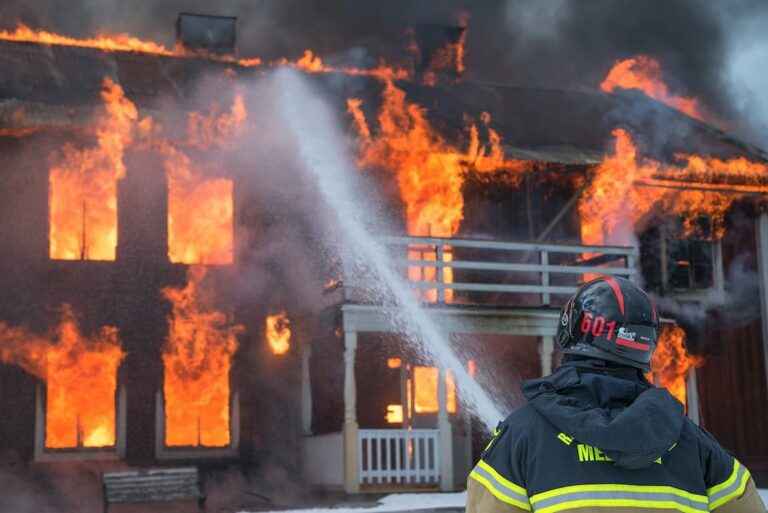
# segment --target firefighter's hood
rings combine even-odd
[[[684,423],[684,410],[682,404],[663,389],[656,388],[638,380],[626,379],[605,373],[596,373],[577,364],[565,364],[549,377],[523,382],[523,393],[535,409],[558,429],[582,443],[596,447],[612,459],[617,466],[634,469],[648,467],[665,454],[680,438]]]

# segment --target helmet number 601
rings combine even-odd
[[[580,325],[581,330],[584,334],[591,332],[594,337],[598,337],[602,335],[606,327],[608,328],[607,339],[609,341],[611,340],[616,323],[615,321],[607,322],[603,316],[595,316],[591,313],[585,312],[582,318],[581,327]]]

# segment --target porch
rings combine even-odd
[[[552,372],[555,345],[554,340],[559,310],[565,298],[576,290],[585,275],[601,273],[634,278],[634,248],[518,243],[483,240],[405,237],[391,237],[383,240],[392,250],[392,264],[402,270],[434,320],[448,333],[455,335],[499,335],[537,338],[541,376]],[[451,388],[449,369],[431,368],[431,375],[436,383],[436,411],[418,412],[406,380],[413,379],[416,364],[402,360],[402,400],[399,409],[401,428],[382,429],[360,424],[358,418],[358,384],[355,374],[361,334],[397,334],[391,308],[367,296],[364,276],[344,274],[339,307],[344,348],[343,422],[341,432],[310,435],[312,403],[309,368],[312,347],[306,344],[303,351],[303,415],[305,427],[304,451],[305,475],[311,484],[341,488],[350,493],[372,490],[411,488],[429,488],[447,491],[461,487],[472,462],[468,421],[456,411],[455,385]]]

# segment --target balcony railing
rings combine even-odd
[[[400,269],[425,302],[443,304],[448,303],[463,304],[504,305],[510,303],[527,306],[550,306],[553,296],[566,296],[572,294],[585,279],[604,274],[633,278],[636,272],[634,267],[635,247],[545,244],[508,242],[486,240],[422,237],[387,237],[382,240],[390,250],[391,264]],[[371,282],[363,268],[344,274],[345,300],[365,302],[373,301],[367,287]]]
[[[440,457],[439,442],[439,431],[435,429],[360,429],[359,434],[359,483],[364,484],[407,484],[411,485],[428,484],[435,484],[439,482]]]

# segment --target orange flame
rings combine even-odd
[[[124,95],[122,88],[106,77],[101,95],[107,112],[96,119],[97,146],[80,150],[69,144],[64,145],[61,157],[56,157],[49,173],[50,189],[49,193],[50,225],[50,258],[55,259],[115,260],[117,240],[117,182],[125,176],[124,148],[132,142],[134,127],[138,117],[136,107]]]
[[[446,43],[446,45],[436,50],[431,56],[429,69],[425,70],[422,77],[424,84],[433,86],[437,83],[436,73],[442,70],[448,70],[454,72],[458,78],[464,73],[465,69],[464,62],[465,46],[467,31],[464,29],[456,43]]]
[[[627,89],[638,89],[642,91],[648,96],[699,120],[703,120],[698,100],[693,98],[671,95],[666,84],[662,79],[661,67],[658,61],[648,56],[640,55],[636,57],[616,62],[600,86],[603,91],[612,92],[618,88]]]
[[[187,285],[183,289],[165,288],[162,295],[172,303],[172,314],[169,318],[169,333],[162,357],[164,365],[165,434],[166,446],[193,446],[222,447],[230,444],[230,388],[229,377],[233,356],[238,346],[237,336],[243,328],[232,323],[229,316],[213,307],[211,293],[201,285],[207,271],[201,265],[189,268]]]
[[[438,369],[434,367],[414,366],[414,411],[417,413],[437,413],[439,408],[438,397]],[[446,371],[447,411],[450,413],[456,413],[457,409],[455,377],[450,370]]]
[[[290,350],[291,338],[290,321],[284,311],[266,317],[266,326],[265,335],[270,348],[273,354],[278,355],[284,355]]]
[[[169,187],[168,210],[168,244],[170,261],[176,263],[232,264],[233,260],[233,183],[230,178],[204,179],[201,167],[192,161],[186,153],[168,144],[158,144],[160,150],[166,157],[164,162]],[[213,105],[209,114],[190,113],[188,125],[188,144],[204,151],[216,146],[223,149],[231,148],[243,130],[247,115],[242,96],[237,95],[229,113],[219,113],[217,104]]]
[[[400,404],[392,404],[387,406],[387,412],[385,418],[386,422],[392,424],[401,424],[404,419],[403,410],[403,406]]]
[[[664,325],[658,344],[651,363],[651,373],[646,377],[652,382],[656,376],[658,386],[665,388],[685,406],[687,401],[687,385],[686,380],[689,373],[694,369],[701,366],[703,362],[702,358],[688,353],[685,344],[685,331],[675,325]]]
[[[617,129],[612,132],[615,138],[614,148],[594,170],[590,184],[580,200],[579,207],[582,241],[587,244],[631,245],[635,227],[654,209],[683,216],[685,232],[690,233],[694,228],[694,221],[703,214],[712,219],[716,237],[722,236],[724,215],[739,195],[720,191],[712,186],[712,182],[723,183],[719,188],[725,190],[734,188],[733,182],[749,183],[753,189],[768,192],[765,179],[768,174],[768,165],[752,162],[744,158],[725,160],[697,155],[678,154],[676,165],[664,164],[648,158],[640,157],[630,134],[625,129]],[[684,188],[670,188],[676,184]]]
[[[338,73],[355,76],[368,76],[376,78],[383,81],[392,80],[404,80],[409,78],[409,72],[403,68],[396,68],[388,65],[382,60],[377,67],[368,69],[361,68],[329,66],[324,63],[321,57],[317,55],[310,49],[306,49],[300,58],[293,62],[285,58],[280,59],[272,63],[273,66],[281,66],[294,67],[302,70],[308,73]]]
[[[89,338],[81,333],[75,312],[69,305],[64,305],[60,322],[56,329],[43,338],[22,328],[12,328],[0,322],[0,361],[18,365],[46,382],[46,429],[45,446],[53,449],[110,447],[115,445],[116,433],[115,393],[117,386],[117,370],[125,354],[121,351],[117,328],[105,327]]]
[[[182,57],[198,57],[235,64],[245,67],[257,67],[262,65],[262,60],[258,58],[247,58],[237,59],[230,55],[219,55],[208,52],[203,49],[191,51],[178,44],[174,49],[170,49],[156,42],[143,40],[128,34],[118,34],[102,33],[95,37],[81,38],[76,38],[40,29],[33,29],[23,24],[18,24],[14,31],[0,30],[0,40],[35,43],[49,45],[91,48],[109,52],[121,51],[145,53],[158,55]]]
[[[176,55],[174,52],[159,44],[151,41],[145,41],[127,34],[101,34],[93,38],[74,38],[43,30],[32,29],[22,24],[18,24],[14,32],[0,30],[0,40],[4,40],[20,42],[31,42],[43,44],[94,48],[106,51],[124,51],[139,52],[166,55]]]
[[[491,172],[503,169],[513,170],[520,176],[531,167],[529,163],[505,158],[499,134],[488,127],[490,147],[481,146],[476,125],[468,126],[469,142],[466,152],[451,143],[428,122],[426,110],[417,104],[408,102],[404,91],[396,87],[392,81],[386,81],[382,95],[383,101],[378,116],[378,129],[374,134],[370,129],[361,108],[362,102],[358,99],[349,99],[347,105],[359,135],[358,142],[361,155],[358,160],[358,166],[386,169],[395,174],[405,209],[408,235],[419,236],[452,237],[457,233],[463,217],[464,198],[462,192],[465,171],[472,169],[482,172]],[[409,271],[409,280],[435,282],[437,273],[434,267],[411,267]],[[409,260],[436,260],[434,250],[420,251],[409,251]],[[444,268],[443,281],[448,284],[453,281],[452,268]],[[436,301],[436,290],[428,290],[426,296],[429,301]],[[480,120],[487,126],[490,122],[490,115],[484,113]],[[452,291],[446,289],[446,301],[451,301]],[[449,247],[448,252],[444,261],[450,261]]]

